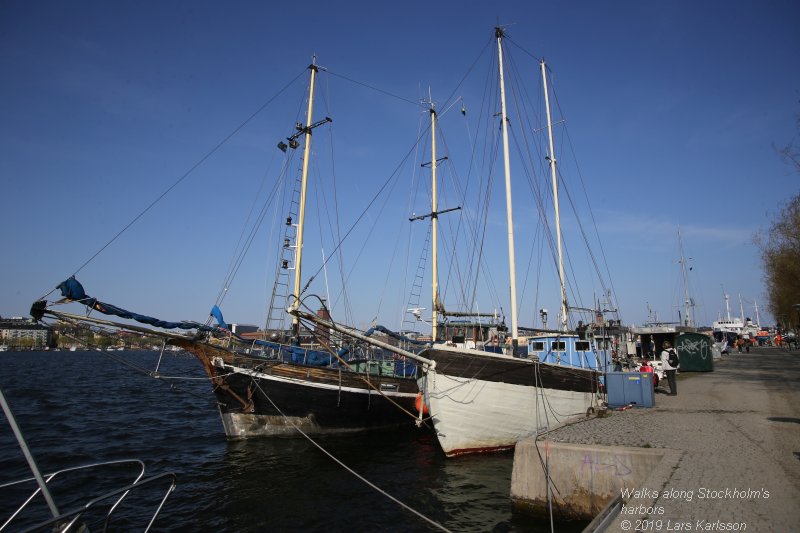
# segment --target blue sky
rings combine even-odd
[[[592,208],[618,304],[626,323],[646,322],[649,309],[662,320],[676,320],[682,289],[678,265],[677,226],[681,227],[686,257],[691,257],[690,287],[700,324],[709,324],[724,310],[723,286],[738,316],[740,294],[747,316],[753,316],[752,301],[761,304],[762,322],[769,322],[758,250],[752,243],[754,233],[767,228],[782,202],[797,193],[800,176],[780,161],[774,149],[797,137],[796,116],[800,109],[800,7],[792,1],[676,2],[405,2],[399,7],[373,2],[262,3],[258,2],[4,2],[0,3],[0,174],[3,184],[0,215],[5,237],[0,265],[0,316],[25,316],[32,302],[69,276],[232,131],[297,75],[298,81],[77,274],[90,294],[125,308],[171,320],[204,320],[221,286],[241,229],[262,181],[281,165],[275,143],[290,133],[301,106],[311,55],[334,74],[322,77],[317,118],[332,110],[339,220],[346,229],[412,146],[422,115],[413,103],[429,93],[444,101],[489,40],[496,22],[506,25],[521,60],[525,52],[545,58],[553,71],[559,106]],[[382,197],[364,219],[367,227],[348,238],[345,259],[353,321],[361,327],[374,318],[396,327],[410,283],[394,279],[417,264],[398,225],[410,210],[402,183],[394,182],[391,195]],[[266,229],[259,235],[222,308],[230,321],[262,324],[275,258],[264,250],[277,239]],[[524,300],[521,323],[533,324],[538,307],[558,308],[556,293],[544,290],[535,302]],[[318,183],[311,211],[332,213],[333,191]],[[518,268],[530,294],[533,283],[526,253],[518,251]],[[496,225],[496,253],[506,253],[503,225]],[[322,254],[309,236],[310,273]],[[381,88],[402,100],[344,81],[344,77]],[[468,103],[477,92],[465,86],[460,93]],[[526,203],[519,201],[514,213],[526,218]],[[308,222],[319,235],[328,222]],[[493,280],[502,294],[505,273]],[[596,285],[586,299],[596,298]]]

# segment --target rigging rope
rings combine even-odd
[[[200,166],[215,153],[262,111],[299,78],[306,70],[305,68],[301,73],[296,76],[234,129],[215,146],[203,156],[171,185],[147,206],[87,260],[74,271],[73,276],[75,276],[98,256],[141,218],[151,209],[182,182]],[[43,299],[54,291],[52,290],[40,299]]]
[[[289,418],[284,414],[267,393],[256,380],[251,378],[252,382],[255,386],[264,396],[269,401],[272,406],[284,419],[291,426],[307,440],[328,457],[354,476],[373,489],[384,496],[433,526],[443,531],[450,531],[442,525],[429,518],[392,495],[383,489],[373,483],[344,463],[307,434]]]
[[[294,159],[295,150],[288,152],[282,167],[271,190],[267,196],[255,223],[251,227],[248,223],[265,184],[262,182],[253,200],[250,212],[243,225],[239,240],[234,248],[234,257],[231,261],[231,266],[225,278],[215,301],[216,305],[221,306],[233,281],[241,266],[266,215],[267,210],[277,196],[280,187],[288,173],[289,166]],[[295,116],[295,122],[300,115],[304,98],[299,99]],[[242,245],[242,237],[249,225],[250,230],[249,236]],[[271,167],[276,154],[273,150],[267,170]],[[264,176],[268,175],[268,170],[264,172]]]
[[[190,391],[177,387],[173,381],[211,381],[211,378],[207,377],[169,376],[163,376],[114,353],[102,349],[98,347],[92,348],[87,347],[91,351],[95,351],[114,361],[130,368],[148,377],[158,380],[164,380],[163,383],[168,384],[170,389],[184,393],[204,400],[208,400],[208,395],[200,395]],[[84,341],[67,333],[61,333],[66,337],[84,345]],[[225,377],[232,374],[228,373],[216,377]]]
[[[342,246],[344,242],[351,234],[359,224],[392,181],[399,175],[400,170],[416,147],[421,142],[421,137],[418,137],[400,161],[393,172],[388,176],[379,189],[349,228],[341,239],[336,245],[332,253],[314,273],[309,279],[301,291],[301,295],[306,291],[315,277],[319,274],[330,259]]]
[[[616,290],[614,286],[613,279],[610,274],[610,270],[605,253],[605,248],[602,244],[599,233],[593,210],[588,202],[588,196],[586,189],[585,182],[575,153],[574,146],[568,128],[564,127],[564,132],[566,137],[576,166],[576,170],[585,195],[587,199],[587,204],[589,207],[589,214],[595,231],[595,235],[600,247],[600,251],[606,271],[613,295],[616,299]],[[555,80],[551,82],[553,96],[556,103],[556,107],[561,111],[560,103],[558,99],[558,95],[555,89]],[[614,306],[618,319],[622,320],[620,312],[615,302]],[[560,113],[563,117],[563,112]]]
[[[340,74],[334,72],[327,69],[325,71],[332,75],[353,83],[375,91],[380,93],[416,106],[421,107],[421,103],[391,93],[387,91],[368,84],[364,82],[361,82]]]

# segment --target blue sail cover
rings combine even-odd
[[[80,302],[90,308],[104,314],[134,320],[141,323],[165,329],[179,329],[188,330],[195,329],[208,332],[224,332],[225,335],[232,336],[245,343],[270,348],[279,352],[281,359],[300,364],[305,364],[317,366],[330,366],[334,360],[334,356],[326,351],[318,350],[311,350],[297,346],[290,346],[278,343],[261,340],[246,339],[232,332],[224,320],[220,309],[215,304],[209,315],[216,319],[219,327],[213,327],[191,321],[172,322],[132,312],[98,300],[87,295],[81,283],[72,276],[57,286],[63,298]],[[349,353],[349,348],[341,348],[338,352],[339,358]]]
[[[192,321],[172,322],[132,312],[98,300],[87,295],[81,283],[72,276],[57,286],[63,298],[79,302],[94,310],[104,314],[129,319],[163,329],[177,329],[190,330],[195,329],[199,331],[223,333],[228,336],[234,337],[244,343],[269,348],[276,352],[281,360],[302,364],[317,366],[330,366],[337,360],[332,354],[324,350],[313,350],[297,346],[288,345],[262,340],[246,339],[230,331],[228,324],[224,321],[222,313],[218,306],[213,307],[210,314],[218,323],[218,327],[209,326]],[[416,371],[416,365],[408,361],[401,361],[401,365],[396,368],[396,374],[402,376],[413,376]],[[382,326],[377,326],[367,331],[365,335],[369,336],[376,330],[384,332],[396,338],[418,344],[424,344],[394,333]],[[342,347],[337,352],[338,357],[343,359],[351,350],[347,347]]]
[[[209,315],[216,319],[220,327],[227,330],[230,330],[229,326],[225,323],[222,315],[221,311],[217,305],[214,305]]]
[[[72,276],[57,286],[61,291],[62,297],[72,300],[78,301],[90,308],[107,315],[118,316],[122,318],[134,320],[138,322],[166,329],[212,329],[201,324],[193,322],[173,322],[165,321],[152,317],[135,313],[100,301],[87,295],[82,285]]]

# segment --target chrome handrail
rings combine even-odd
[[[122,494],[119,500],[114,504],[106,515],[103,527],[103,532],[107,531],[111,515],[125,496],[131,491],[166,478],[171,478],[170,485],[160,501],[158,506],[144,531],[148,532],[155,522],[168,498],[174,490],[177,482],[177,477],[174,473],[168,472],[138,480],[129,485],[113,491],[92,500],[83,506],[61,514],[23,530],[21,533],[32,532],[51,525],[59,525],[59,533],[68,533],[76,525],[81,526],[77,522],[85,512],[89,511],[95,504],[116,496]],[[65,524],[58,524],[71,517],[73,518]]]

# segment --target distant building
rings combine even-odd
[[[52,334],[50,329],[37,323],[31,319],[15,318],[9,319],[0,319],[0,344],[13,348],[41,348],[51,346]]]

